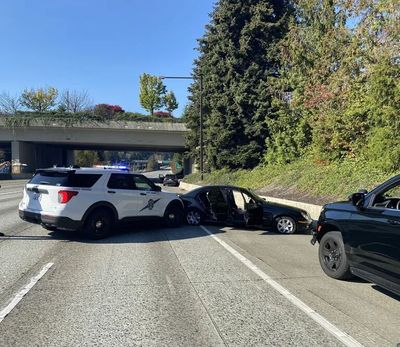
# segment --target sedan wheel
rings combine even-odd
[[[200,225],[201,221],[201,215],[199,211],[195,210],[189,210],[186,215],[186,219],[188,224],[191,225]]]
[[[290,217],[286,216],[282,216],[277,218],[275,223],[276,229],[279,233],[286,234],[293,234],[296,230],[296,224],[294,220]]]

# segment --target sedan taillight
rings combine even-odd
[[[77,195],[79,193],[76,191],[70,191],[62,190],[58,192],[58,202],[62,204],[68,203],[71,199],[73,197]]]

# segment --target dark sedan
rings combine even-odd
[[[172,174],[166,174],[163,180],[163,185],[166,186],[171,186],[178,187],[180,182],[177,176],[178,175]]]
[[[240,226],[255,226],[265,228],[273,228],[274,230],[283,234],[291,234],[297,232],[304,232],[308,231],[309,226],[312,221],[309,215],[306,211],[297,208],[269,202],[258,196],[248,189],[232,186],[206,186],[198,188],[183,195],[181,197],[185,205],[187,223],[190,225],[198,225],[204,222],[219,222],[227,225]]]

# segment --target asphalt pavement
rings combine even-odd
[[[339,335],[332,333],[333,326],[338,332],[354,339],[354,345],[375,346],[396,346],[400,341],[400,298],[362,281],[343,282],[331,279],[324,275],[318,264],[317,249],[309,244],[310,235],[281,235],[258,229],[245,230],[218,226],[167,228],[157,224],[140,224],[119,230],[111,237],[98,241],[86,241],[73,232],[49,232],[36,225],[28,224],[18,218],[17,206],[21,196],[23,181],[2,181],[0,192],[0,231],[6,235],[0,238],[0,314],[6,308],[15,305],[0,323],[0,346],[289,346],[343,346]],[[324,325],[324,320],[330,321],[331,325]]]

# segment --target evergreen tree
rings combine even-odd
[[[280,66],[277,51],[277,44],[285,33],[290,10],[286,0],[240,0],[236,1],[220,0],[215,7],[210,24],[206,26],[206,33],[199,41],[200,58],[195,62],[194,73],[195,81],[191,87],[191,103],[185,111],[186,124],[191,130],[187,143],[193,154],[198,155],[199,99],[199,75],[203,76],[205,126],[204,139],[207,165],[213,168],[250,168],[256,166],[262,158],[268,130],[265,119],[271,111],[272,90],[270,86],[272,79],[277,76]]]

